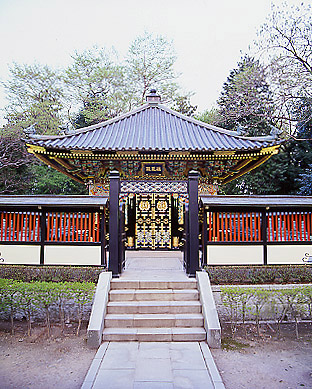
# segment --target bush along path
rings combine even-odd
[[[275,284],[312,283],[312,265],[303,265],[266,265],[234,266],[227,265],[225,266],[206,266],[205,269],[209,276],[211,284],[217,285],[250,284]]]
[[[280,336],[280,330],[282,322],[289,321],[295,323],[295,329],[297,340],[299,336],[298,324],[300,320],[312,320],[312,284],[298,287],[282,289],[274,289],[225,286],[221,286],[221,298],[226,314],[227,319],[229,320],[233,339],[240,323],[245,327],[247,315],[253,318],[257,329],[258,335],[260,334],[260,321],[263,316],[273,318],[276,324],[277,330],[277,335]]]
[[[28,335],[31,336],[32,322],[36,319],[44,317],[48,336],[50,336],[51,330],[51,321],[60,322],[64,331],[65,321],[65,313],[67,318],[78,322],[76,333],[78,337],[86,308],[92,301],[95,289],[95,284],[91,282],[26,282],[18,281],[7,279],[0,279],[0,313],[2,318],[10,318],[11,326],[11,333],[14,334],[14,322],[17,318],[26,317],[28,328]]]

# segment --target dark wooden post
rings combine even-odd
[[[40,265],[44,265],[44,255],[45,241],[47,240],[46,231],[46,210],[39,207],[39,213],[41,210],[40,225],[40,231],[41,235],[40,242]]]
[[[202,234],[202,251],[203,249],[202,256],[203,254],[202,261],[202,266],[206,266],[207,264],[207,234],[208,236],[207,231],[207,210],[204,206],[203,215],[203,224],[202,229],[203,227]]]
[[[262,217],[262,223],[261,227],[263,246],[263,265],[267,265],[267,243],[268,239],[267,234],[267,210],[265,209],[263,209],[261,213]]]
[[[104,265],[107,266],[106,259],[106,237],[105,218],[105,207],[100,207],[100,209],[98,213],[100,220],[100,229],[101,253],[101,265],[104,266]]]
[[[198,213],[199,209],[198,200],[198,172],[194,171],[190,171],[188,178],[188,184],[189,206],[189,213],[188,211],[189,219],[189,263],[188,272],[190,277],[195,277],[197,269],[199,271],[199,220]]]
[[[109,177],[110,181],[109,198],[109,263],[108,270],[112,272],[114,277],[119,277],[119,214],[119,198],[120,186],[119,171],[111,171]]]

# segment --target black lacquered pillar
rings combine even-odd
[[[195,277],[196,273],[199,269],[199,220],[198,187],[198,171],[190,171],[188,178],[188,185],[189,207],[188,213],[189,221],[189,258],[188,257],[189,264],[188,269],[188,273],[190,277]]]
[[[108,270],[112,272],[114,277],[119,277],[119,261],[120,255],[119,251],[120,247],[119,242],[119,202],[120,182],[119,171],[111,171],[109,177],[110,181],[109,198],[109,263]]]

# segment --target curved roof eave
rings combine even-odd
[[[160,104],[146,104],[136,109],[112,119],[90,126],[75,131],[75,133],[58,136],[41,136],[35,135],[25,140],[28,144],[39,145],[47,148],[59,150],[66,150],[70,149],[75,150],[118,151],[123,150],[166,151],[175,150],[204,152],[229,150],[234,151],[240,150],[244,151],[253,150],[258,150],[264,147],[268,147],[277,145],[281,143],[269,137],[249,137],[241,136],[232,131],[208,124],[181,114],[166,107]],[[153,132],[165,129],[172,134],[176,130],[176,134],[169,143],[168,138],[159,136],[159,133],[153,135]],[[129,132],[139,130],[142,132],[136,137],[131,137],[132,141],[128,144],[123,143]],[[124,131],[119,137],[117,136],[118,124],[125,120],[124,124],[119,124],[119,131]],[[151,111],[144,115],[145,110],[158,108],[160,112]],[[131,117],[142,113],[143,116],[137,116],[133,119],[127,122],[126,119]],[[104,134],[95,136],[94,131],[101,131],[102,130]],[[179,119],[184,121],[185,126],[181,125]],[[156,119],[159,119],[158,123],[154,124]],[[206,131],[213,131],[209,135]],[[186,123],[190,123],[190,128]],[[163,138],[167,139],[166,143]],[[141,146],[139,147],[138,140]],[[115,124],[117,125],[116,131]]]

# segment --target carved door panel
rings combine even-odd
[[[171,194],[161,194],[151,193],[149,194],[136,194],[136,216],[135,239],[135,248],[158,249],[171,249]]]

